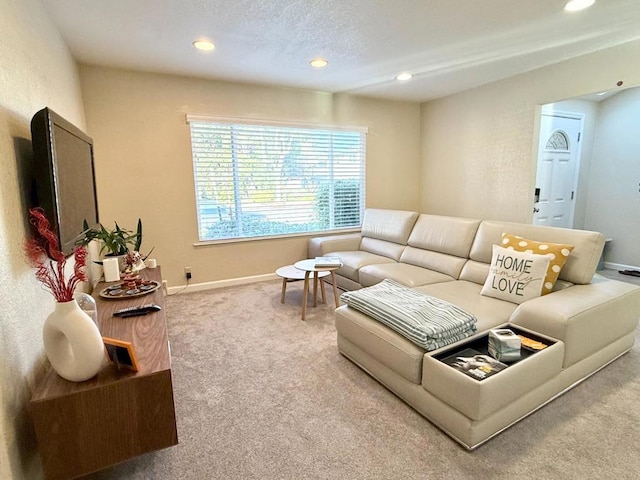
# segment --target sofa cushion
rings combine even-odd
[[[561,271],[558,278],[577,284],[588,284],[592,279],[599,261],[604,245],[605,238],[601,233],[588,231],[496,221],[482,221],[479,227],[472,246],[470,254],[470,259],[489,264],[492,256],[492,244],[500,244],[502,239],[502,233],[507,232],[537,241],[569,244],[575,247]]]
[[[406,247],[403,245],[383,240],[366,237],[363,237],[360,246],[360,250],[374,254],[384,256],[393,259],[394,261],[398,261]]]
[[[457,279],[467,259],[458,257],[448,254],[407,246],[402,253],[399,260],[401,263],[405,263],[442,273]]]
[[[490,267],[488,263],[484,263],[471,260],[468,260],[465,264],[460,274],[459,279],[476,283],[480,285],[484,284],[488,275]]]
[[[364,237],[368,237],[405,245],[418,216],[416,212],[396,210],[372,209],[366,209],[362,223],[361,234]]]
[[[488,276],[481,291],[483,295],[508,301],[518,304],[541,295],[545,279],[551,260],[548,256],[517,251],[493,245],[493,255]]]
[[[355,290],[362,288],[361,284],[343,276],[336,273],[334,277],[336,282],[337,287],[344,291],[348,291]],[[325,278],[325,282],[331,283],[331,276]]]
[[[443,253],[460,257],[467,258],[469,254],[473,240],[479,225],[481,221],[470,219],[436,215],[422,214],[418,218],[407,242],[410,246],[425,250]]]
[[[335,325],[339,336],[343,337],[407,380],[415,384],[420,384],[422,375],[422,367],[425,350],[414,344],[404,337],[370,317],[344,305],[336,309]]]
[[[343,234],[310,238],[308,246],[308,258],[314,258],[318,256],[324,256],[327,252],[336,251],[345,251],[358,250],[361,242],[361,236],[359,233]]]
[[[417,290],[452,303],[475,316],[477,320],[476,326],[478,331],[483,331],[508,322],[511,315],[519,305],[510,302],[480,295],[482,286],[472,282],[458,280],[458,281],[440,283],[421,286],[415,288]]]
[[[387,257],[363,251],[356,250],[354,251],[347,251],[329,252],[326,256],[335,256],[339,257],[343,265],[336,273],[359,284],[359,270],[364,266],[373,264],[396,263],[394,260]]]
[[[365,287],[377,284],[386,278],[391,279],[410,287],[428,284],[456,280],[448,275],[424,268],[403,263],[386,263],[370,265],[360,268],[359,275],[360,284]]]
[[[549,256],[550,261],[542,288],[542,295],[551,293],[561,271],[574,247],[573,245],[547,242],[539,242],[524,238],[513,234],[503,233],[502,244],[503,248],[511,248],[516,251]]]

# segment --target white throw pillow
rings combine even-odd
[[[489,274],[480,294],[519,304],[527,300],[540,296],[549,264],[551,259],[545,255],[540,255],[524,252],[518,252],[512,249],[507,249],[497,245],[493,245],[493,252]]]

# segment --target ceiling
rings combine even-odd
[[[240,82],[274,85],[410,101],[426,101],[577,56],[640,38],[640,0],[599,0],[590,9],[572,13],[563,11],[565,0],[111,0],[40,0],[57,26],[75,58],[81,63]],[[193,48],[192,41],[204,37],[216,43],[215,51],[204,53]],[[325,57],[330,63],[325,69],[313,69],[308,62],[315,57]],[[415,76],[407,82],[398,82],[393,78],[405,70]]]

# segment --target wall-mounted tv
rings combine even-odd
[[[61,250],[66,256],[73,252],[76,242],[84,233],[83,224],[85,220],[89,228],[97,227],[99,223],[94,164],[93,140],[78,128],[48,108],[44,108],[33,116],[31,123],[34,169],[34,190],[31,195],[31,206],[42,207],[54,231],[58,236]]]

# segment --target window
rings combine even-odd
[[[366,130],[354,128],[295,126],[272,124],[251,124],[236,120],[231,121],[188,115],[187,120],[190,124],[199,235],[200,241],[252,238],[360,227],[364,207]]]
[[[568,136],[563,132],[557,129],[549,138],[546,144],[545,149],[552,150],[569,151],[569,145]]]

